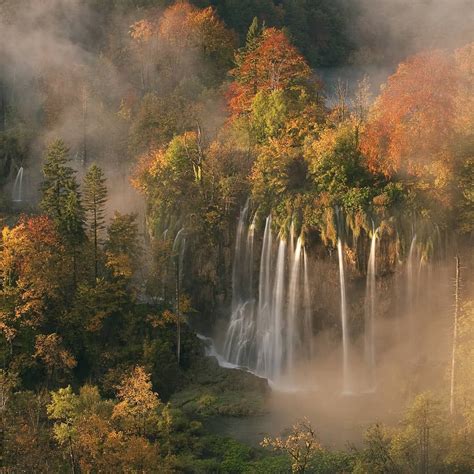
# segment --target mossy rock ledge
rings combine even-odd
[[[170,400],[173,406],[182,410],[190,415],[198,415],[202,417],[217,416],[232,416],[239,417],[261,415],[267,413],[265,402],[270,390],[267,380],[240,369],[221,368],[214,357],[200,357],[187,372],[186,385],[184,389],[174,394]]]

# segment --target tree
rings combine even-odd
[[[157,424],[157,410],[161,403],[157,393],[153,392],[150,376],[143,367],[136,366],[130,373],[123,378],[117,389],[117,395],[119,402],[114,408],[112,418],[122,420],[126,430],[139,436],[146,436],[152,424]]]
[[[446,413],[442,408],[440,401],[429,391],[416,396],[412,404],[408,407],[402,423],[403,427],[395,433],[391,445],[390,456],[401,468],[402,472],[414,470],[421,473],[437,472],[442,464],[443,459],[447,452],[449,444],[449,434],[447,430]]]
[[[68,165],[69,161],[69,150],[63,141],[58,139],[50,144],[47,150],[43,167],[43,174],[44,178],[41,186],[42,196],[40,204],[41,209],[61,228],[63,219],[65,201],[69,193],[78,189],[78,186],[75,180],[75,171]]]
[[[380,474],[395,473],[399,472],[398,467],[393,460],[390,453],[391,439],[387,429],[378,422],[368,428],[364,435],[364,447],[359,454],[359,463],[356,470],[357,473],[368,472],[375,474]]]
[[[305,472],[312,457],[318,452],[323,450],[318,440],[309,420],[305,418],[294,424],[289,434],[286,438],[279,437],[273,438],[265,437],[261,444],[264,447],[268,447],[276,451],[284,452],[291,458],[292,464],[292,472],[297,473],[303,473]]]
[[[89,169],[84,178],[84,208],[89,226],[90,231],[92,235],[94,247],[94,276],[96,281],[98,277],[98,248],[100,241],[100,233],[105,227],[105,205],[107,198],[107,194],[106,179],[102,170],[99,166],[93,164]]]
[[[76,434],[74,423],[76,421],[79,404],[78,396],[73,393],[71,386],[64,387],[55,392],[51,392],[51,403],[47,406],[48,418],[59,421],[53,425],[54,437],[60,445],[66,445],[69,453],[70,463],[72,472],[76,473],[76,463],[73,439]]]
[[[239,116],[243,114],[247,114],[250,110],[252,102],[257,92],[270,92],[278,90],[291,90],[296,91],[304,87],[310,76],[310,69],[305,60],[291,43],[284,32],[275,28],[266,28],[262,33],[256,44],[253,38],[249,48],[240,53],[237,57],[237,67],[231,73],[235,79],[228,92],[229,107],[233,116]]]
[[[62,341],[62,337],[56,333],[45,335],[37,335],[35,339],[35,352],[34,357],[38,358],[46,365],[48,373],[48,379],[53,381],[57,372],[66,372],[74,368],[77,363],[73,355],[68,350],[63,347]]]
[[[129,435],[116,428],[116,420],[112,419],[114,405],[112,401],[102,399],[96,386],[84,385],[76,395],[69,386],[51,393],[51,401],[47,408],[49,418],[54,421],[53,430],[55,441],[67,451],[72,471],[80,467],[80,471],[121,472],[129,470],[140,472],[148,471],[151,466],[157,466],[159,461],[156,445],[144,438],[133,434]]]
[[[78,269],[77,265],[78,253],[78,247],[83,243],[85,238],[84,223],[84,212],[80,196],[78,190],[68,192],[64,204],[64,211],[62,221],[63,234],[65,237],[67,247],[71,253],[73,266],[73,286],[76,287],[77,283],[77,277]]]
[[[202,196],[200,192],[204,178],[202,173],[204,161],[204,157],[198,134],[194,132],[187,132],[174,138],[169,144],[165,150],[159,149],[153,149],[142,156],[140,162],[136,168],[133,184],[141,191],[147,195],[149,202],[153,204],[154,209],[159,210],[161,215],[166,214],[184,217],[190,213],[194,213]]]
[[[47,318],[53,315],[61,306],[68,274],[68,270],[64,263],[64,246],[52,220],[44,215],[33,217],[22,217],[16,226],[12,229],[5,227],[2,232],[2,244],[0,250],[0,328],[9,342],[11,343],[16,334],[26,328],[36,328],[43,324]]]
[[[115,277],[130,279],[133,275],[139,263],[138,259],[140,255],[140,248],[138,240],[138,228],[136,222],[136,214],[121,214],[116,211],[113,218],[107,229],[108,237],[105,243],[106,257],[106,265],[112,272]]]
[[[395,74],[390,76],[371,112],[362,139],[362,150],[366,154],[368,167],[373,171],[391,177],[397,175],[416,176],[419,180],[418,187],[430,187],[440,201],[446,201],[447,196],[444,192],[449,183],[453,165],[453,155],[450,147],[453,138],[456,94],[458,82],[458,76],[453,59],[444,51],[432,51],[415,56],[400,64]]]
[[[73,266],[73,282],[75,287],[77,278],[77,248],[84,240],[84,212],[79,191],[79,186],[75,178],[75,171],[68,165],[69,159],[68,155],[69,151],[62,140],[55,140],[48,148],[43,169],[44,180],[41,187],[42,195],[40,206],[45,213],[53,219],[71,254]]]
[[[131,35],[141,63],[141,81],[143,89],[150,90],[153,69],[159,67],[162,74],[160,79],[168,79],[169,86],[173,88],[184,79],[190,70],[198,77],[209,83],[219,82],[223,79],[232,62],[233,50],[235,39],[233,34],[218,17],[214,9],[209,7],[200,10],[186,1],[181,1],[175,3],[164,10],[161,16],[152,13],[148,18],[138,21],[131,26]]]
[[[253,198],[268,211],[280,200],[293,197],[304,192],[308,183],[308,168],[303,156],[302,148],[293,146],[292,140],[286,136],[279,139],[272,139],[265,145],[260,148],[260,152],[254,164],[251,175],[252,191]]]

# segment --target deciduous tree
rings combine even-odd
[[[297,473],[305,473],[312,456],[322,449],[309,420],[305,418],[294,424],[289,434],[285,438],[279,437],[273,438],[265,437],[261,444],[264,447],[268,447],[274,450],[286,453],[290,458],[292,462],[292,472]]]
[[[153,424],[157,424],[157,410],[161,402],[160,401],[157,393],[153,392],[150,376],[143,367],[137,366],[131,371],[129,375],[125,376],[117,389],[117,395],[119,402],[114,408],[112,417],[121,420],[124,424],[124,428],[134,434],[141,436],[146,436]]]

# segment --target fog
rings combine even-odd
[[[348,270],[348,296],[351,393],[341,393],[341,342],[337,255],[318,260],[312,257],[310,269],[312,317],[315,323],[313,346],[315,350],[310,362],[300,362],[297,367],[274,383],[268,399],[269,414],[264,423],[257,419],[258,431],[279,430],[299,417],[309,416],[325,443],[341,446],[345,441],[359,441],[362,427],[377,420],[388,421],[398,418],[410,395],[428,389],[447,390],[448,382],[445,369],[451,356],[453,288],[453,249],[445,258],[426,264],[419,258],[416,263],[417,276],[407,283],[406,260],[401,261],[393,276],[377,274],[376,331],[376,386],[368,388],[366,363],[364,359],[364,319],[365,278]],[[137,10],[131,17],[118,13],[106,16],[107,22],[118,26],[130,63],[126,64],[102,54],[117,37],[108,38],[98,28],[97,14],[79,0],[22,0],[14,2],[0,2],[0,75],[2,98],[2,128],[23,128],[25,136],[34,137],[21,162],[15,163],[6,157],[1,167],[9,172],[4,186],[11,187],[19,167],[24,165],[29,201],[36,202],[43,153],[48,142],[60,137],[67,143],[79,178],[84,174],[84,166],[96,161],[104,168],[109,184],[108,211],[138,212],[143,219],[143,201],[130,186],[129,177],[133,161],[128,138],[130,123],[121,110],[124,98],[140,81],[140,61],[128,44],[128,28],[143,13]],[[327,85],[329,101],[332,87],[339,77],[353,85],[367,73],[370,77],[374,95],[403,58],[426,49],[459,47],[473,40],[474,0],[356,0],[358,14],[349,31],[355,46],[350,65],[339,69],[319,71]],[[153,54],[175,57],[179,55],[179,69],[175,75],[155,70],[149,71],[150,89],[167,92],[180,85],[193,96],[192,80],[207,67],[193,51],[185,52],[168,44],[157,44]],[[207,96],[198,84],[196,95],[201,97],[200,107],[191,121],[201,124],[208,138],[212,137],[225,119],[221,99]],[[19,112],[21,123],[12,123],[5,103]],[[40,127],[46,109],[52,122]],[[216,336],[218,346],[225,336],[219,327]],[[410,306],[407,299],[408,290],[414,293],[414,303]],[[467,280],[465,291],[472,292],[472,282]]]

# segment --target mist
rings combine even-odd
[[[129,0],[0,0],[0,308],[0,376],[8,425],[6,466],[28,473],[38,463],[40,472],[105,470],[153,472],[157,465],[172,472],[298,472],[285,449],[263,450],[262,438],[280,435],[298,419],[308,418],[318,455],[326,456],[330,472],[391,472],[371,459],[366,433],[377,423],[383,425],[384,450],[395,458],[393,472],[441,470],[459,472],[472,467],[472,425],[472,384],[469,379],[473,283],[473,91],[474,0],[358,0],[318,2],[141,1]],[[425,398],[437,402],[427,425],[437,435],[427,441],[405,421]],[[48,185],[45,172],[49,147],[60,139],[68,148],[66,166],[58,157]],[[86,174],[93,163],[101,167],[95,184],[100,193],[85,212]],[[441,460],[418,458],[418,444],[438,443]],[[255,10],[257,17],[249,32],[230,30]],[[73,401],[68,419],[55,404],[66,394]],[[306,28],[306,18],[325,23],[319,32]],[[42,422],[32,428],[24,415],[32,412]],[[432,65],[442,64],[450,74],[437,77]],[[447,420],[444,439],[439,420]]]

